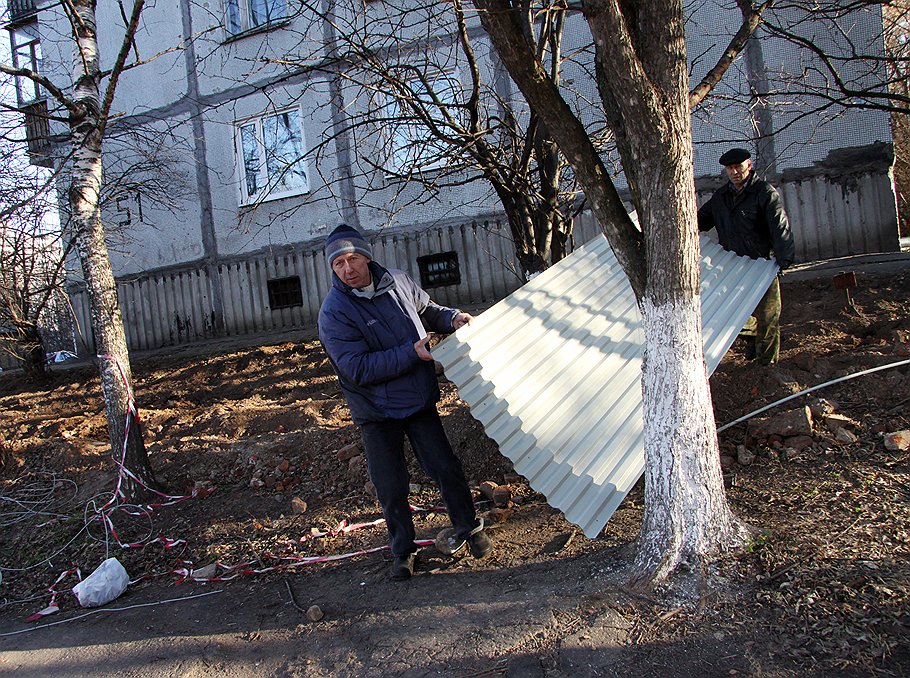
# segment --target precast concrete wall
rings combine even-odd
[[[272,333],[289,330],[315,330],[320,303],[331,285],[321,240],[294,246],[271,247],[248,255],[222,259],[217,265],[183,266],[144,274],[117,281],[129,349],[144,350],[199,342],[214,338]],[[868,253],[900,251],[890,166],[849,164],[844,168],[823,167],[783,174],[775,183],[788,213],[796,245],[797,263]],[[418,257],[447,252],[456,252],[461,282],[428,289],[435,301],[444,305],[469,308],[485,306],[506,297],[523,283],[507,223],[493,219],[406,230],[385,230],[367,233],[376,260],[387,267],[403,269],[419,282]],[[269,281],[298,278],[302,303],[280,308],[269,306]],[[87,351],[94,351],[90,335],[88,299],[79,287],[71,291],[78,326]],[[600,233],[600,227],[589,211],[577,216],[569,251]],[[216,275],[222,290],[223,317],[216,312],[212,302],[212,282]],[[700,181],[699,202],[706,200],[721,181]]]
[[[214,269],[203,266],[152,272],[118,281],[118,292],[129,349],[144,350],[200,342],[216,338],[271,333],[288,330],[315,330],[319,307],[332,282],[320,240],[295,247],[286,246],[220,262]],[[450,251],[457,254],[461,282],[428,289],[434,301],[448,306],[471,308],[488,305],[510,294],[522,284],[508,226],[503,222],[492,220],[406,231],[385,231],[368,234],[376,261],[387,267],[404,269],[416,280],[420,280],[417,257]],[[279,308],[270,307],[268,281],[298,277],[302,304]],[[70,290],[79,330],[81,352],[94,353],[89,320],[89,302],[83,288]],[[577,219],[573,241],[579,245],[599,233],[599,226],[589,214]],[[214,275],[219,277],[223,292],[223,319],[216,317],[211,300],[211,282]]]

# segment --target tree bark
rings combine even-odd
[[[638,299],[645,336],[642,388],[645,438],[645,518],[633,569],[633,582],[643,587],[662,582],[682,564],[697,567],[726,549],[741,543],[746,533],[726,504],[716,433],[702,345],[699,276],[700,255],[698,240],[682,2],[675,0],[587,0],[583,9],[594,39],[596,80],[607,119],[615,136],[642,230],[640,236],[632,232],[608,174],[596,168],[600,160],[581,124],[564,103],[555,86],[512,30],[512,12],[508,0],[476,0],[483,22],[498,52],[524,95],[574,167],[592,208],[600,220]]]
[[[37,324],[22,331],[20,343],[24,350],[22,362],[23,369],[28,380],[34,383],[39,383],[47,379],[46,359],[44,346],[38,331]]]
[[[141,495],[145,489],[157,487],[144,445],[138,413],[133,396],[133,383],[123,322],[100,214],[100,195],[102,179],[102,127],[99,83],[101,78],[96,29],[94,0],[76,0],[74,4],[73,29],[78,49],[74,65],[74,111],[70,118],[73,148],[72,179],[68,194],[74,232],[91,309],[91,324],[98,356],[102,390],[113,456],[124,472],[120,488],[127,499]]]

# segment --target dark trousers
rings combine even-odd
[[[781,303],[779,279],[775,278],[753,312],[756,322],[756,334],[755,338],[756,360],[762,364],[776,363],[779,357],[780,341],[780,325]]]
[[[768,288],[756,307],[740,334],[754,344],[754,359],[765,365],[777,362],[779,357],[780,343],[780,328],[781,300],[779,279],[775,278]]]
[[[370,478],[376,489],[378,499],[382,508],[390,538],[392,555],[402,556],[416,551],[414,526],[408,498],[410,479],[404,454],[404,435],[408,437],[417,459],[423,469],[438,485],[450,519],[458,537],[465,538],[478,524],[472,499],[460,460],[455,455],[447,438],[437,411],[434,407],[401,420],[390,419],[361,425],[361,431]]]

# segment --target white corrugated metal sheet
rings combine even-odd
[[[458,387],[460,395],[520,474],[590,537],[596,536],[644,470],[641,382],[642,333],[638,309],[629,283],[604,237],[600,235],[484,313],[433,349],[434,357],[444,365],[446,374]],[[712,373],[778,270],[772,261],[752,260],[731,254],[709,239],[702,237],[702,310],[706,363]]]

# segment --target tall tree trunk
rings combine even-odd
[[[596,79],[605,114],[617,143],[642,230],[633,232],[615,189],[580,121],[569,110],[553,82],[523,42],[515,39],[518,8],[507,0],[475,0],[482,20],[500,56],[530,104],[572,164],[587,197],[602,225],[638,299],[646,339],[642,387],[645,440],[645,515],[633,571],[633,581],[643,586],[661,582],[681,564],[698,566],[725,549],[741,543],[746,533],[726,503],[702,343],[699,274],[700,256],[697,231],[682,0],[591,0],[582,7],[594,38]]]
[[[70,126],[73,138],[72,180],[69,191],[69,206],[91,310],[91,323],[98,355],[102,389],[113,455],[126,471],[121,489],[127,499],[140,494],[142,486],[155,487],[156,483],[147,457],[133,394],[133,384],[123,322],[100,214],[100,194],[102,179],[102,126],[99,88],[100,76],[94,0],[76,0],[73,27],[78,47],[74,67],[74,100],[76,111],[71,115]]]
[[[615,51],[601,43],[597,56],[598,86],[620,150],[645,237],[646,289],[639,301],[645,337],[642,389],[645,443],[645,516],[635,560],[634,581],[648,585],[662,581],[680,565],[697,567],[730,546],[740,544],[745,533],[726,503],[712,404],[703,352],[700,293],[700,251],[696,221],[691,125],[682,2],[670,1],[627,6],[624,14],[614,5],[588,17],[595,35],[626,31],[627,40],[618,39]]]
[[[640,305],[645,342],[642,385],[645,463],[645,513],[636,554],[633,580],[643,587],[663,580],[681,565],[697,568],[701,563],[725,549],[740,544],[746,532],[729,509],[724,490],[714,416],[703,350],[699,285],[699,248],[694,220],[696,209],[689,137],[689,117],[686,109],[668,108],[662,118],[669,124],[677,143],[664,139],[663,150],[681,162],[658,161],[641,179],[643,192],[651,197],[642,217],[646,232],[648,270],[646,294]]]

